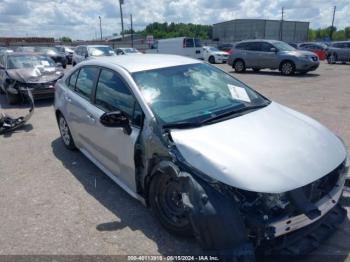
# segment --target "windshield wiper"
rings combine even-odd
[[[220,119],[223,118],[234,115],[239,116],[243,114],[245,112],[262,108],[270,104],[270,102],[266,103],[252,106],[248,106],[241,108],[228,111],[224,112],[220,114],[215,115],[200,122],[201,125],[206,124]]]
[[[172,123],[163,125],[163,128],[167,129],[176,128],[180,129],[185,128],[199,127],[201,124],[202,123],[194,122],[179,122],[175,123]]]

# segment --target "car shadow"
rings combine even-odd
[[[180,238],[172,235],[162,228],[149,208],[144,207],[141,203],[130,196],[120,187],[101,171],[79,151],[68,151],[65,147],[59,137],[51,143],[52,150],[57,159],[61,161],[65,168],[83,185],[86,192],[96,199],[102,205],[113,213],[117,218],[112,221],[107,221],[96,225],[96,230],[102,232],[117,232],[125,228],[129,228],[133,231],[141,231],[145,236],[153,241],[157,246],[158,252],[163,255],[175,255],[184,254],[199,255],[202,251],[194,238]]]
[[[282,76],[280,72],[278,71],[262,71],[256,72],[249,70],[248,70],[243,73],[237,73],[233,70],[232,70],[228,72],[232,74],[237,74],[237,75],[241,74],[256,75],[276,76]],[[310,72],[305,74],[295,73],[294,75],[290,76],[283,76],[286,77],[290,77],[307,78],[318,77],[319,75],[320,74]]]

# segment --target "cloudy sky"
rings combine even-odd
[[[124,0],[123,8],[125,28],[130,29],[130,14],[133,14],[135,29],[141,29],[151,22],[176,22],[210,24],[236,18],[257,18],[280,19],[281,7],[285,6],[285,19],[309,21],[312,28],[316,28],[330,25],[334,5],[337,5],[335,24],[339,29],[350,25],[350,0]],[[119,0],[0,0],[0,36],[49,36],[53,37],[68,36],[74,39],[91,39],[99,35],[99,21],[98,16],[102,17],[103,35],[110,35],[121,30],[119,7]]]

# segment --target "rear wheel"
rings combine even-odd
[[[58,120],[59,128],[62,140],[64,144],[69,150],[73,150],[76,148],[68,125],[65,119],[62,115],[59,115]]]
[[[240,59],[239,59],[235,61],[233,65],[233,67],[235,70],[235,72],[240,73],[244,72],[246,69],[244,61]]]
[[[210,56],[208,60],[210,62],[208,63],[214,64],[215,62],[215,57],[214,56]]]
[[[149,192],[149,201],[153,211],[159,220],[162,225],[170,232],[176,235],[183,236],[192,236],[192,227],[184,207],[182,200],[181,190],[179,182],[177,178],[168,174],[163,173],[156,175],[152,179]]]
[[[286,61],[282,63],[280,69],[282,75],[284,75],[289,76],[294,74],[295,72],[295,67],[294,63],[289,61]]]

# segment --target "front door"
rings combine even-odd
[[[275,47],[269,43],[265,42],[260,42],[259,45],[260,45],[259,60],[259,64],[260,68],[268,68],[275,69],[279,67],[277,52],[270,50]]]
[[[88,108],[88,113],[95,121],[91,124],[88,131],[89,142],[93,148],[93,156],[106,169],[124,183],[130,189],[134,192],[136,191],[134,152],[135,144],[140,132],[140,123],[135,122],[142,113],[130,89],[120,75],[113,71],[108,69],[101,69],[100,77],[97,82],[94,106]],[[127,134],[123,128],[116,128],[103,126],[98,119],[106,112],[116,111],[117,110],[122,111],[130,116],[132,130],[131,134]]]

